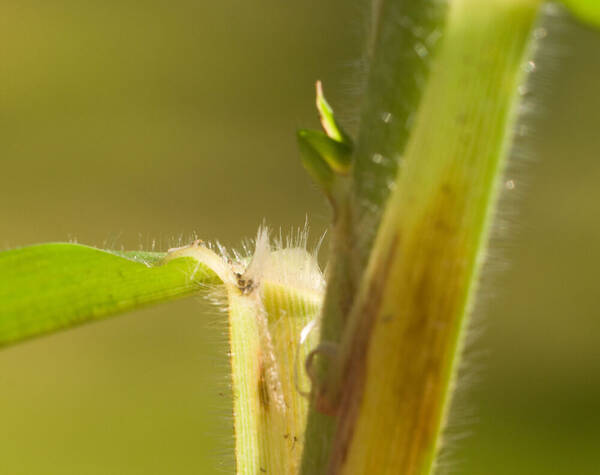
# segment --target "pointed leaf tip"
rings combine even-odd
[[[335,119],[333,110],[325,98],[323,91],[321,80],[316,81],[316,106],[318,110],[322,126],[327,136],[336,141],[345,143],[351,146],[352,142],[349,136],[344,131]]]

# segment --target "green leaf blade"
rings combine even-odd
[[[163,253],[113,253],[77,244],[52,243],[21,248],[0,253],[0,347],[39,335],[80,324],[144,306],[188,295],[200,289],[202,285],[218,283],[219,279],[211,270],[190,258],[176,259],[164,264],[156,264],[162,260]]]

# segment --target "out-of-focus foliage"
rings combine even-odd
[[[562,0],[565,5],[579,18],[583,21],[592,25],[600,29],[600,3],[596,0]]]

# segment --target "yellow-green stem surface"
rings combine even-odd
[[[266,470],[266,465],[261,467],[261,445],[265,443],[261,438],[261,416],[259,390],[259,383],[261,374],[260,355],[260,339],[256,315],[257,309],[254,301],[242,295],[237,288],[229,288],[228,293],[228,307],[229,318],[233,397],[234,429],[236,444],[236,469],[238,474],[259,474],[261,469]]]
[[[419,475],[430,473],[439,441],[461,338],[483,254],[503,161],[506,156],[517,100],[518,85],[523,78],[523,60],[540,3],[536,0],[456,0],[451,2],[446,32],[417,116],[417,121],[403,158],[395,189],[387,205],[342,347],[342,386],[336,389],[341,402],[337,416],[338,425],[329,466],[330,473],[355,474],[365,473]]]
[[[254,256],[251,262],[232,262],[198,243],[172,252],[168,258],[192,257],[215,272],[223,284],[229,319],[229,336],[231,355],[236,471],[239,475],[279,474],[294,475],[298,473],[304,441],[308,400],[300,391],[309,391],[310,384],[303,368],[303,363],[319,335],[317,321],[322,305],[324,282],[315,257],[301,247],[270,250],[265,229],[259,232]]]

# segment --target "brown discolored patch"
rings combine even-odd
[[[407,235],[400,236],[400,226],[384,257],[379,259],[366,299],[359,308],[360,321],[353,332],[350,350],[344,365],[339,404],[337,433],[329,464],[329,474],[340,473],[348,457],[365,392],[367,357],[371,357],[372,335],[376,324],[385,324],[393,333],[386,335],[386,342],[394,345],[387,354],[391,359],[377,363],[390,366],[386,370],[386,387],[377,387],[385,392],[388,403],[398,407],[385,409],[386,417],[391,417],[403,426],[401,433],[381,433],[381,445],[389,448],[387,456],[402,473],[411,475],[422,462],[422,458],[434,444],[441,418],[451,363],[467,288],[475,255],[473,243],[467,242],[473,233],[460,225],[466,213],[471,211],[448,184],[441,184],[430,205]],[[398,455],[397,447],[403,447],[402,454]]]
[[[259,400],[262,407],[266,410],[268,410],[270,402],[270,398],[266,375],[266,370],[264,365],[261,360],[259,370],[258,386],[258,390]]]
[[[347,455],[364,388],[366,365],[366,356],[374,323],[380,307],[382,294],[398,244],[400,237],[397,233],[391,241],[386,258],[380,261],[380,269],[374,273],[374,278],[370,285],[370,289],[367,300],[361,304],[359,313],[362,317],[353,335],[353,340],[350,344],[351,350],[342,368],[342,382],[334,398],[338,420],[338,431],[335,444],[330,458],[329,473],[335,473],[343,464]]]
[[[234,274],[236,278],[236,283],[238,288],[243,295],[249,295],[256,287],[255,282],[251,279],[244,279],[242,274],[235,272]]]

